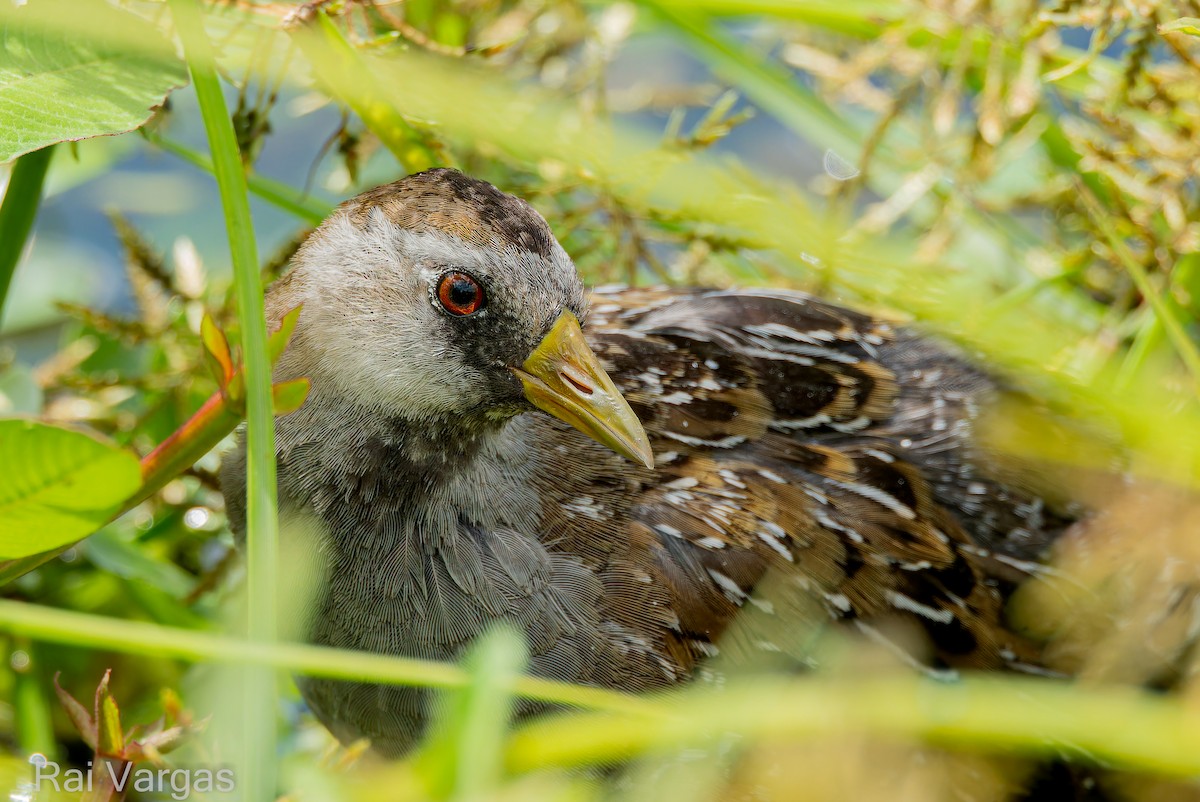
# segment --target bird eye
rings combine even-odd
[[[454,316],[464,316],[472,314],[483,308],[484,304],[484,294],[483,289],[475,278],[463,272],[450,272],[440,278],[437,289],[437,296],[440,303],[445,310]]]

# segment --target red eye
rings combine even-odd
[[[458,316],[466,316],[478,311],[484,306],[484,292],[478,281],[471,276],[461,272],[450,272],[441,277],[437,289],[438,299],[444,309],[451,314]]]

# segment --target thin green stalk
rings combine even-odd
[[[1189,372],[1198,393],[1200,393],[1200,351],[1191,339],[1168,302],[1152,283],[1144,267],[1134,257],[1116,231],[1106,212],[1083,185],[1079,183],[1078,188],[1085,205],[1093,221],[1103,234],[1111,249],[1130,276],[1141,294],[1151,306],[1159,323]]]
[[[822,146],[836,149],[844,155],[857,154],[864,137],[860,130],[794,77],[786,67],[748,51],[742,44],[719,31],[708,17],[688,6],[656,0],[643,0],[643,4],[652,10],[668,24],[683,34],[687,41],[713,69],[743,91],[756,103],[797,134]],[[898,179],[893,176],[890,183],[897,183]]]
[[[13,679],[12,702],[17,740],[21,751],[27,754],[39,752],[54,760],[58,750],[52,719],[52,695],[49,691],[46,668],[39,664],[38,651],[24,638],[17,640],[13,654]],[[24,665],[18,665],[16,657],[19,653],[24,655]]]
[[[257,174],[249,174],[246,179],[249,191],[266,201],[314,226],[323,221],[334,210],[332,205],[317,199],[302,195],[289,185]],[[177,142],[155,134],[151,134],[146,137],[153,144],[210,174],[215,174],[215,168],[211,159]]]
[[[0,631],[41,641],[160,659],[169,659],[220,664],[266,666],[306,675],[334,679],[446,689],[465,688],[471,681],[470,675],[457,665],[285,642],[269,644],[234,637],[180,629],[151,623],[125,620],[0,599]],[[512,684],[513,693],[543,702],[631,714],[652,715],[658,708],[655,702],[617,692],[523,675]]]
[[[513,681],[513,692],[535,700],[596,709],[596,714],[561,715],[523,725],[511,737],[506,759],[510,769],[524,771],[555,766],[595,765],[638,754],[714,742],[734,731],[762,737],[806,737],[853,732],[928,738],[947,744],[1056,754],[1068,749],[1133,768],[1186,776],[1200,774],[1200,714],[1178,700],[1128,687],[1088,687],[1061,681],[1036,678],[968,675],[956,683],[901,675],[843,681],[822,677],[782,681],[766,679],[732,684],[729,690],[698,689],[655,700],[525,676]],[[466,670],[454,665],[290,643],[265,644],[229,637],[74,612],[0,599],[0,630],[38,640],[151,657],[226,664],[251,664],[284,668],[310,676],[447,689],[466,688],[473,680]]]
[[[171,0],[170,7],[183,47],[207,133],[229,237],[246,374],[247,428],[247,534],[248,638],[267,645],[277,640],[278,598],[278,531],[271,373],[259,267],[244,170],[231,121],[218,78],[212,48],[204,29],[204,19],[196,0]],[[245,684],[246,786],[242,789],[247,799],[274,799],[276,792],[276,680],[272,670],[249,670]]]
[[[1157,349],[1162,337],[1162,325],[1156,314],[1150,314],[1145,316],[1138,327],[1133,340],[1117,372],[1114,382],[1114,386],[1118,392],[1127,392],[1136,382],[1147,362]]]
[[[14,164],[0,209],[0,323],[2,323],[4,307],[11,281],[34,223],[41,200],[43,184],[55,146],[48,147],[21,156]]]
[[[903,4],[876,0],[856,0],[850,3],[843,0],[655,0],[662,7],[680,8],[715,15],[760,15],[790,20],[822,28],[833,32],[870,39],[878,36],[886,24],[906,13]]]
[[[389,99],[388,94],[378,80],[364,65],[362,56],[324,12],[319,12],[312,24],[321,31],[319,39],[306,35],[303,27],[294,29],[301,34],[293,38],[308,59],[319,68],[316,73],[320,80],[335,87],[352,87],[354,91],[338,95],[364,122],[408,172],[415,172],[442,164],[444,160],[427,142],[424,135],[410,124]]]
[[[576,713],[537,720],[518,729],[510,738],[506,764],[513,772],[613,763],[633,756],[669,752],[716,743],[734,733],[760,738],[789,740],[863,734],[929,740],[949,747],[1058,756],[1065,754],[1178,777],[1200,775],[1200,714],[1180,700],[1125,686],[1091,687],[1042,678],[970,674],[950,683],[905,672],[888,676],[845,679],[816,676],[792,680],[765,678],[743,683],[731,678],[727,690],[695,689],[663,702],[670,715],[633,719],[621,715]]]

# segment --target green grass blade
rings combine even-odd
[[[20,156],[14,164],[0,209],[0,323],[2,323],[4,307],[11,281],[34,223],[41,200],[43,183],[52,157],[54,145]]]
[[[636,755],[677,754],[681,749],[713,745],[735,733],[767,740],[831,738],[868,734],[890,738],[926,740],[953,748],[1057,756],[1072,754],[1128,768],[1144,769],[1184,778],[1200,774],[1200,715],[1183,703],[1145,690],[1119,686],[1095,687],[1042,678],[969,673],[954,683],[909,673],[849,679],[813,676],[792,680],[757,678],[752,682],[729,680],[727,690],[694,689],[662,703],[671,714],[650,719],[600,713],[561,715],[530,722],[511,735],[507,767],[514,772],[611,763]]]
[[[172,659],[220,664],[267,666],[317,677],[445,689],[464,688],[471,680],[469,673],[457,665],[285,642],[268,644],[235,637],[185,630],[151,623],[119,619],[0,599],[0,631],[37,640],[159,659]],[[544,702],[639,715],[654,715],[659,709],[656,702],[618,692],[522,675],[512,684],[513,693]]]
[[[317,74],[321,80],[337,87],[353,87],[354,91],[340,95],[343,100],[379,138],[401,165],[410,173],[419,171],[443,164],[445,160],[427,144],[424,135],[409,123],[394,104],[388,102],[388,94],[357,51],[324,12],[319,12],[311,25],[319,33],[317,37],[310,36],[304,28],[298,28],[294,40],[310,60],[319,67]]]
[[[39,663],[38,650],[24,639],[18,639],[11,662],[13,674],[12,703],[17,739],[21,751],[27,754],[39,752],[52,759],[58,754],[58,747],[54,732],[52,710],[57,703],[50,691],[47,668]],[[24,655],[23,661],[18,659],[18,655]]]
[[[807,88],[781,64],[748,54],[742,45],[716,29],[709,18],[686,7],[657,0],[643,0],[644,4],[681,32],[705,62],[719,75],[740,88],[756,103],[786,126],[810,141],[841,151],[842,155],[858,154],[863,137],[860,131]]]
[[[902,4],[875,0],[857,0],[851,3],[840,0],[654,0],[659,6],[674,9],[688,9],[714,15],[759,15],[805,23],[836,33],[866,38],[874,38],[881,32],[885,24],[896,19],[905,12]]]
[[[438,708],[441,712],[432,727],[419,760],[421,766],[428,775],[433,797],[466,800],[482,799],[495,791],[502,777],[504,747],[511,713],[515,685],[527,663],[527,650],[522,636],[512,629],[502,626],[488,630],[476,641],[463,663],[471,679],[466,686],[448,693],[448,697]]]
[[[278,525],[276,503],[276,477],[271,376],[259,265],[243,165],[237,145],[235,132],[224,100],[202,14],[195,0],[171,0],[172,14],[181,39],[207,133],[229,237],[246,375],[247,441],[247,534],[248,636],[257,642],[271,644],[277,639],[278,599]],[[276,683],[273,671],[261,669],[246,672],[244,716],[246,782],[240,790],[246,799],[273,799],[276,794]]]
[[[1114,254],[1130,276],[1138,290],[1149,303],[1167,338],[1175,349],[1190,374],[1198,395],[1200,395],[1200,350],[1189,336],[1171,303],[1152,283],[1144,266],[1137,261],[1117,232],[1107,212],[1100,206],[1099,202],[1080,185],[1080,191],[1093,221],[1103,234]]]

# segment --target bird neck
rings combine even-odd
[[[321,484],[364,481],[401,495],[426,491],[443,481],[479,470],[479,462],[507,461],[524,450],[511,444],[511,437],[503,436],[516,411],[485,410],[417,419],[385,414],[315,385],[302,408],[277,420],[277,451],[281,469],[313,474],[304,478]]]

